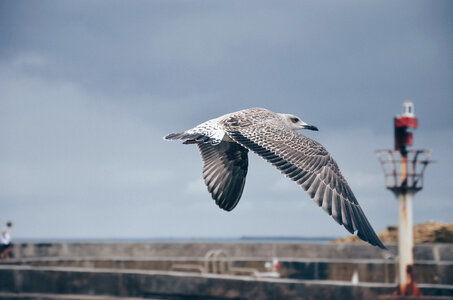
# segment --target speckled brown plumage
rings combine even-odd
[[[247,154],[248,150],[257,154],[276,167],[287,177],[302,187],[313,201],[331,216],[337,222],[342,225],[351,233],[357,232],[357,236],[373,245],[385,248],[370,225],[348,184],[341,173],[336,162],[324,147],[317,142],[294,131],[307,125],[293,115],[279,114],[260,108],[252,108],[233,113],[211,120],[183,133],[168,135],[166,139],[183,139],[187,143],[197,143],[203,160],[203,176],[209,192],[220,207],[226,210],[231,210],[236,206],[242,194],[244,186],[248,163]]]

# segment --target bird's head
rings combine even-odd
[[[316,126],[310,125],[304,122],[298,117],[294,115],[288,114],[279,114],[283,119],[284,121],[289,127],[291,129],[294,131],[298,130],[305,129],[316,131],[318,131],[318,129]]]

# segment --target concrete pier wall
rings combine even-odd
[[[395,289],[396,245],[389,245],[390,252],[363,244],[236,243],[24,243],[14,245],[15,260],[0,261],[0,294],[24,296],[33,294],[58,295],[83,295],[117,297],[130,297],[154,299],[359,299],[375,299],[377,295],[389,294]],[[425,295],[453,296],[453,245],[443,244],[416,245],[414,251],[416,262],[416,280]],[[280,274],[283,278],[266,278],[206,273],[187,273],[171,271],[174,264],[189,264],[203,266],[203,256],[212,249],[223,249],[227,254],[226,260],[234,267],[253,268],[261,272],[265,271],[264,264],[276,256],[280,262]],[[359,284],[350,283],[354,271],[358,274]]]
[[[287,278],[309,280],[320,280],[351,281],[355,271],[359,282],[370,282],[393,283],[397,282],[396,277],[397,261],[369,260],[305,259],[281,259],[279,273],[282,278]],[[167,271],[172,270],[174,265],[195,265],[204,266],[204,260],[200,258],[170,257],[166,258],[136,258],[132,259],[124,258],[35,258],[12,260],[3,264],[14,265],[25,265],[37,267],[65,267],[140,270],[146,270]],[[453,284],[453,262],[420,261],[415,263],[416,275],[416,282],[434,284]],[[255,269],[260,272],[266,272],[265,265],[269,260],[246,258],[227,258],[233,267]],[[193,273],[195,268],[191,268]]]
[[[395,288],[395,284],[351,284],[333,281],[308,281],[288,279],[258,279],[242,276],[218,275],[214,274],[202,275],[172,272],[150,271],[132,271],[118,270],[63,268],[36,268],[25,266],[0,266],[0,291],[11,293],[81,294],[90,295],[114,295],[119,296],[167,299],[301,299],[309,300],[313,299],[351,299],[375,299],[377,295],[390,294]],[[420,285],[425,295],[438,295],[449,296],[453,295],[453,288],[446,286],[441,288],[428,285]]]
[[[315,244],[293,243],[194,243],[17,243],[14,248],[14,254],[16,258],[37,257],[203,257],[210,249],[223,249],[231,257],[255,257],[265,258],[278,257],[301,258],[326,258],[349,259],[390,259],[395,257],[397,253],[397,245],[388,245],[389,252],[366,244]],[[414,249],[414,260],[453,261],[453,244],[417,244]]]

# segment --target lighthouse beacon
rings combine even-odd
[[[408,131],[409,127],[414,129],[418,127],[418,120],[415,116],[414,111],[414,104],[410,100],[406,100],[403,104],[403,108],[402,115],[395,116],[394,120],[395,140],[395,150],[406,151],[406,146],[413,146],[413,137],[412,132]]]

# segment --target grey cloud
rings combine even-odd
[[[239,205],[230,215],[218,209],[207,192],[195,184],[201,176],[201,161],[195,148],[162,141],[162,135],[183,130],[225,113],[256,106],[295,114],[320,128],[320,132],[307,134],[325,145],[336,159],[374,226],[379,230],[396,221],[396,212],[388,213],[386,208],[394,201],[392,194],[384,189],[382,174],[373,150],[392,147],[392,117],[400,111],[402,100],[413,99],[421,127],[415,132],[415,146],[432,149],[437,163],[428,167],[425,190],[417,195],[414,220],[423,221],[425,216],[451,222],[447,189],[453,144],[452,59],[452,4],[448,1],[391,1],[347,2],[287,1],[278,4],[268,1],[188,2],[151,1],[47,1],[33,2],[1,1],[0,9],[0,219],[18,219],[17,235],[28,236],[189,236],[196,235],[236,236],[245,234],[294,235],[347,235],[295,186],[279,185],[281,174],[257,158],[252,157],[245,192]],[[315,233],[310,223],[321,224]]]

